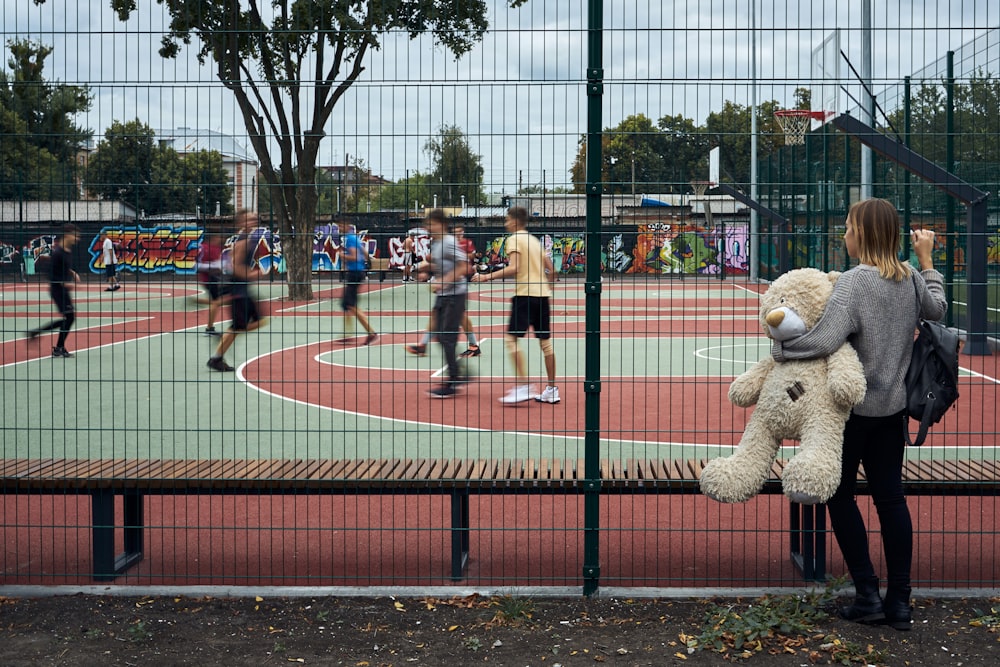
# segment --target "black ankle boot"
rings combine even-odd
[[[878,578],[872,577],[855,580],[856,597],[853,604],[849,606],[843,606],[838,609],[839,615],[846,620],[867,624],[880,622],[886,619],[882,601],[879,595]]]
[[[889,588],[883,605],[884,617],[881,623],[889,626],[898,631],[910,631],[912,624],[912,613],[910,603],[910,589]]]

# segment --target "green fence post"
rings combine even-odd
[[[598,591],[600,575],[599,546],[601,480],[600,475],[600,379],[601,251],[601,207],[602,189],[601,176],[602,146],[603,57],[602,48],[603,0],[588,0],[587,130],[586,182],[586,238],[585,323],[585,424],[584,539],[583,594],[589,596]]]
[[[945,162],[947,171],[955,173],[954,117],[955,99],[954,51],[947,51],[946,96],[946,155]],[[947,304],[954,305],[955,265],[955,197],[948,196],[945,203],[946,219],[946,235],[945,239],[946,255],[944,276]],[[954,308],[949,306],[946,316],[948,326],[955,326]]]

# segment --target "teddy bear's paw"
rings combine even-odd
[[[728,392],[729,401],[736,407],[747,408],[756,404],[760,395],[760,387],[737,386],[735,382],[731,386]]]
[[[835,493],[840,481],[840,457],[832,455],[818,455],[814,452],[807,451],[800,453],[787,463],[782,474],[782,485],[785,496],[794,502],[810,505],[824,503]]]
[[[721,458],[710,461],[702,471],[699,482],[701,492],[716,501],[726,503],[739,503],[747,501],[759,492],[767,475],[755,475],[744,465],[734,464],[731,458]]]
[[[787,498],[792,502],[793,502],[805,505],[813,505],[825,503],[830,498],[822,498],[816,495],[803,492],[797,492],[786,489],[784,491]]]

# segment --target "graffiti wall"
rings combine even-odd
[[[624,272],[629,273],[701,274],[711,275],[747,273],[749,268],[748,230],[746,224],[710,227],[685,223],[651,223],[639,226],[632,254],[632,262]],[[615,252],[623,252],[619,246]]]
[[[194,273],[196,261],[201,242],[202,232],[199,228],[191,226],[177,227],[169,226],[141,227],[130,228],[116,227],[104,227],[101,232],[106,233],[115,246],[119,269],[145,273],[173,272],[183,274]],[[90,256],[89,267],[92,272],[101,273],[105,267],[99,234],[91,238],[87,248]]]
[[[650,223],[638,226],[637,232],[628,231],[603,236],[601,251],[601,264],[603,272],[618,273],[676,273],[717,275],[724,270],[726,274],[746,274],[748,270],[748,230],[746,224],[708,227],[687,224]],[[553,262],[557,272],[563,274],[584,273],[586,269],[586,244],[583,234],[542,235],[542,241]],[[507,261],[504,251],[504,236],[496,236],[485,243],[484,261],[492,266],[503,266]]]
[[[601,265],[604,272],[631,274],[674,274],[735,275],[748,274],[749,226],[744,222],[712,226],[662,221],[621,228],[619,232],[606,227],[601,237]],[[184,225],[89,227],[76,250],[81,253],[77,263],[98,274],[104,271],[98,235],[104,230],[116,246],[121,270],[146,274],[167,273],[192,274],[205,231],[193,224]],[[839,235],[797,234],[789,236],[770,233],[764,228],[761,237],[761,265],[777,270],[778,242],[784,238],[790,258],[799,266],[819,266],[825,262],[829,269],[842,269],[847,261]],[[0,228],[0,272],[23,272],[28,275],[40,273],[57,237],[54,233],[28,230],[22,233]],[[586,237],[581,231],[539,235],[559,274],[584,274],[586,265]],[[250,235],[255,264],[266,274],[286,272],[281,235],[261,226]],[[313,272],[340,271],[340,236],[336,225],[321,225],[314,230],[312,268]],[[402,269],[405,232],[397,227],[392,233],[371,234],[368,229],[358,231],[371,257],[387,257],[389,270]],[[470,236],[482,253],[481,264],[496,268],[508,264],[504,248],[506,233],[497,228],[481,230]],[[992,228],[986,238],[989,266],[1000,266],[1000,233]],[[426,230],[415,229],[416,256],[428,253],[431,239]],[[964,253],[960,243],[955,250],[954,267],[959,272],[964,270]],[[939,241],[935,261],[943,267],[945,261],[943,241]],[[926,221],[927,227],[940,229],[939,239],[945,239],[943,223]],[[236,236],[229,236],[225,242],[227,256]]]

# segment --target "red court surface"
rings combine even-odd
[[[451,580],[449,502],[445,496],[224,496],[154,497],[147,499],[145,559],[113,583],[117,585],[493,586],[574,586],[583,583],[582,500],[577,496],[474,496],[471,501],[471,559],[464,579]],[[601,503],[600,564],[602,585],[653,587],[746,587],[799,586],[805,583],[789,558],[788,503],[780,496],[761,496],[744,505],[726,506],[697,495],[622,496],[607,496]],[[89,585],[90,543],[88,501],[75,496],[3,496],[4,543],[0,584]],[[977,587],[1000,578],[995,498],[918,498],[909,499],[915,527],[914,585],[918,587]],[[838,576],[844,569],[831,535],[827,550],[828,572]],[[862,498],[872,536],[878,535],[878,519]],[[880,549],[876,536],[872,555],[878,563]]]
[[[450,504],[448,496],[262,495],[151,496],[146,499],[145,559],[114,583],[131,585],[510,586],[577,586],[583,582],[583,503],[581,495],[474,495],[471,500],[471,559],[464,580],[451,580]],[[684,587],[798,586],[803,580],[789,560],[789,505],[782,496],[761,496],[743,505],[725,506],[698,495],[621,495],[601,498],[600,579],[603,586]],[[429,401],[418,388],[430,386],[428,369],[379,369],[339,363],[332,340],[282,347],[279,335],[271,352],[249,360],[238,373],[248,385],[275,398],[366,416],[505,434],[513,431],[583,438],[583,363],[561,369],[561,405],[525,404],[504,410],[494,400],[507,388],[504,378],[480,378],[453,401]],[[731,377],[676,377],[650,375],[602,377],[601,439],[649,443],[737,444],[750,411],[731,407],[726,396]],[[0,495],[4,542],[0,584],[90,584],[90,503],[85,495]],[[921,587],[965,587],[1000,581],[996,496],[911,497],[915,528],[914,585]],[[712,292],[709,299],[678,291],[640,299],[629,282],[606,285],[605,299],[614,299],[601,328],[603,337],[759,336],[755,298],[735,298],[733,284],[701,282],[691,287]],[[956,446],[986,448],[994,459],[1000,356],[962,357],[961,401],[927,441],[939,453]],[[76,351],[203,327],[203,310],[164,311],[136,309],[122,315],[127,323],[88,323],[89,314],[82,312],[71,342]],[[569,316],[582,316],[584,303],[578,284],[560,285],[556,303],[560,337],[583,343],[585,325]],[[49,346],[19,339],[2,343],[0,366],[48,357]],[[412,333],[385,331],[372,352],[412,341]],[[472,309],[505,308],[506,296],[476,294]],[[863,496],[875,559],[880,553],[877,517]],[[267,304],[273,318],[305,315],[277,299]],[[829,534],[828,571],[843,574],[839,553]],[[502,336],[503,324],[481,327],[480,336]],[[415,308],[391,313],[422,320],[426,313]],[[98,298],[96,285],[87,287],[87,298]],[[413,402],[420,401],[420,418],[413,419]],[[735,317],[698,317],[727,312]],[[339,287],[323,296],[336,300]],[[344,386],[379,390],[345,391]],[[193,289],[173,289],[186,297]],[[369,292],[388,288],[369,284]]]

